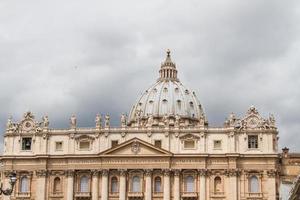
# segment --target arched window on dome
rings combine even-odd
[[[141,190],[140,177],[138,176],[133,176],[132,181],[132,192],[141,192]]]
[[[118,181],[117,176],[116,178],[115,176],[111,178],[111,193],[117,193],[118,191]]]
[[[194,192],[195,190],[194,181],[194,177],[190,175],[185,177],[186,192]]]
[[[83,175],[80,179],[80,192],[89,192],[89,178],[88,177],[84,175],[84,177]]]
[[[182,103],[181,100],[178,99],[177,102],[177,106],[178,110],[182,110],[181,109],[182,105],[181,107]]]
[[[259,193],[259,181],[257,177],[258,176],[252,175],[249,179],[249,192],[252,193]]]
[[[218,176],[214,178],[214,191],[215,193],[219,193],[222,192],[222,179]]]
[[[29,189],[29,181],[27,177],[25,176],[23,176],[20,181],[20,192],[23,193],[27,193]]]
[[[61,191],[61,179],[58,177],[57,176],[54,180],[53,185],[53,193],[60,193]]]
[[[162,109],[161,107],[162,111],[162,114],[168,114],[168,100],[167,99],[163,99],[162,102]]]
[[[154,185],[154,192],[158,193],[161,192],[162,192],[161,187],[161,182],[162,184],[161,177],[157,176],[156,178],[155,176]]]

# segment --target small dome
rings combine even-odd
[[[130,111],[128,123],[130,125],[138,121],[145,121],[151,116],[155,119],[161,119],[165,116],[176,119],[174,118],[178,116],[182,119],[186,119],[190,122],[197,122],[201,119],[206,120],[203,112],[202,107],[197,98],[194,92],[185,87],[179,80],[177,77],[177,71],[175,65],[171,60],[170,56],[170,52],[168,50],[166,61],[162,65],[160,71],[160,77],[157,82],[144,92]]]

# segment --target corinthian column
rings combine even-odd
[[[237,186],[238,187],[237,183],[239,174],[239,171],[235,169],[232,169],[227,171],[227,175],[229,178],[229,191],[230,199],[234,200],[238,200],[238,190]]]
[[[146,181],[146,191],[145,200],[152,200],[152,180],[151,182],[152,178],[152,170],[148,169],[145,171]]]
[[[201,169],[197,172],[199,172],[200,181],[199,196],[200,200],[205,200],[206,198],[206,171],[207,173],[206,169]]]
[[[93,170],[92,173],[92,200],[98,200],[99,192],[98,190],[99,186],[98,188],[99,180],[99,174],[98,170]]]
[[[108,200],[108,175],[109,171],[105,169],[103,170],[102,171],[102,183],[101,200]]]
[[[126,200],[126,170],[122,169],[123,170],[119,170],[120,176],[120,180],[119,195],[119,200]]]
[[[74,183],[74,171],[72,170],[68,170],[67,172],[66,170],[67,182],[67,200],[73,200],[74,186],[73,187]]]
[[[40,171],[36,171],[37,180],[36,187],[37,187],[36,190],[36,198],[39,199],[46,199],[46,181],[47,171],[45,170],[38,170]]]
[[[174,200],[180,200],[180,170],[175,170],[174,173]]]
[[[167,169],[163,171],[164,173],[164,181],[163,200],[170,200],[170,171],[171,170]]]

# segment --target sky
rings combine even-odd
[[[232,112],[242,118],[250,106],[254,104],[263,117],[268,117],[270,113],[274,114],[279,133],[280,148],[287,146],[292,152],[300,151],[298,136],[300,128],[300,78],[300,1],[285,1],[275,0],[269,1],[253,0],[249,1],[231,0],[224,1],[174,0],[156,0],[148,1],[136,0],[118,1],[114,0],[104,1],[53,0],[49,1],[28,0],[24,1],[8,0],[0,0],[0,128],[1,132],[0,145],[1,150],[7,118],[12,115],[14,121],[20,121],[25,111],[32,111],[38,120],[48,114],[51,128],[69,128],[69,119],[72,114],[77,115],[78,126],[85,127],[94,126],[94,120],[97,113],[110,114],[113,126],[118,126],[120,115],[128,112],[141,93],[156,81],[161,62],[165,59],[166,49],[170,49],[173,61],[176,62],[181,82],[195,91],[205,111],[210,126],[222,126],[227,116]]]

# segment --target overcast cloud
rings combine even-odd
[[[177,64],[180,80],[195,91],[204,108],[211,126],[221,126],[231,111],[242,117],[251,105],[255,105],[265,118],[271,113],[275,115],[280,135],[280,147],[288,146],[293,151],[300,151],[299,139],[300,89],[300,25],[300,1],[263,1],[259,0],[243,1],[239,0],[215,1],[206,1],[192,0],[188,1],[162,0],[143,1],[139,0],[115,1],[60,1],[27,1],[0,0],[0,127],[3,134],[7,119],[11,114],[15,120],[20,120],[24,112],[30,110],[35,113],[37,120],[48,113],[52,128],[68,128],[69,118],[74,112],[77,116],[79,126],[94,126],[95,113],[110,114],[114,125],[118,125],[120,113],[128,113],[138,96],[157,79],[160,62],[164,60],[166,48],[171,48],[172,58]]]

